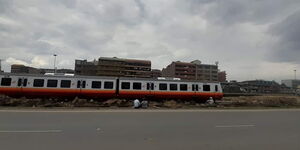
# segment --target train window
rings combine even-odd
[[[58,80],[48,80],[47,83],[47,87],[57,87]]]
[[[167,90],[167,84],[165,83],[160,83],[159,86],[159,90]]]
[[[141,90],[141,83],[138,82],[134,82],[133,85],[133,89],[136,90]]]
[[[70,88],[71,86],[71,80],[61,80],[61,85],[60,83],[61,87],[62,88]]]
[[[34,79],[34,81],[33,86],[36,87],[43,87],[44,85],[44,79]]]
[[[203,91],[210,91],[210,85],[203,85]]]
[[[178,88],[177,84],[170,84],[170,90],[173,91],[177,91],[178,89]]]
[[[130,82],[122,82],[121,84],[121,88],[124,89],[130,89]]]
[[[10,86],[11,84],[11,80],[13,79],[9,78],[2,78],[1,81],[1,86]]]
[[[113,89],[113,82],[107,81],[105,82],[104,83],[104,88],[107,89]]]
[[[180,91],[187,91],[187,84],[180,84]]]
[[[92,88],[100,89],[101,87],[101,81],[92,81]]]
[[[218,89],[218,85],[215,85],[215,90],[217,93]]]

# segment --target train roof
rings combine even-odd
[[[152,78],[139,78],[125,77],[121,77],[103,76],[88,76],[76,75],[72,76],[60,75],[52,75],[34,74],[29,74],[11,73],[0,73],[0,75],[9,76],[20,76],[37,77],[49,77],[49,78],[53,77],[60,78],[58,77],[67,78],[77,78],[94,79],[116,79],[118,78],[124,80],[132,80],[149,81],[157,81],[178,82],[194,82],[211,83],[218,83],[220,82],[212,81],[207,81],[189,80],[173,80],[168,78],[164,79]]]

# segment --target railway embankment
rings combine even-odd
[[[300,108],[300,96],[276,95],[262,95],[258,96],[242,96],[224,97],[222,100],[218,101],[214,104],[209,104],[197,101],[191,100],[167,100],[153,101],[149,101],[149,108],[203,108],[259,108],[264,107],[273,108],[293,108],[297,107]],[[117,99],[101,100],[85,99],[77,98],[70,100],[64,99],[42,98],[27,98],[23,97],[19,98],[14,98],[3,95],[0,95],[0,107],[28,107],[39,108],[60,107],[73,108],[80,107],[117,108],[132,107],[133,100]]]

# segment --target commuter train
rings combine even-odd
[[[125,99],[144,99],[142,98],[151,99],[191,99],[206,100],[211,97],[214,99],[222,99],[223,95],[220,83],[208,82],[173,80],[164,80],[154,79],[136,78],[114,77],[88,76],[76,76],[36,75],[22,74],[2,73],[0,76],[0,94],[7,95],[13,97],[19,97],[23,96],[28,97],[42,97],[71,98],[78,97],[100,99],[118,98]]]

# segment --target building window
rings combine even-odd
[[[44,85],[44,79],[34,79],[34,81],[33,86],[36,87],[43,87]]]
[[[13,79],[9,78],[2,78],[1,81],[1,86],[11,86],[11,80]]]
[[[210,85],[203,85],[203,91],[210,91]]]
[[[57,87],[58,80],[48,80],[47,83],[47,87]]]
[[[92,81],[92,88],[96,89],[100,89],[101,87],[101,81]]]
[[[61,88],[70,88],[71,86],[71,80],[61,80]]]
[[[165,83],[160,83],[159,86],[159,90],[167,90],[167,84]]]
[[[138,82],[134,82],[133,85],[133,89],[136,90],[141,90],[141,83]]]
[[[187,91],[187,84],[180,84],[180,91]]]
[[[124,89],[130,89],[130,82],[122,82],[121,84],[121,88]]]
[[[105,82],[104,83],[104,88],[107,89],[113,89],[113,82],[107,81]]]
[[[177,91],[178,87],[177,84],[170,84],[170,90],[173,91]]]

